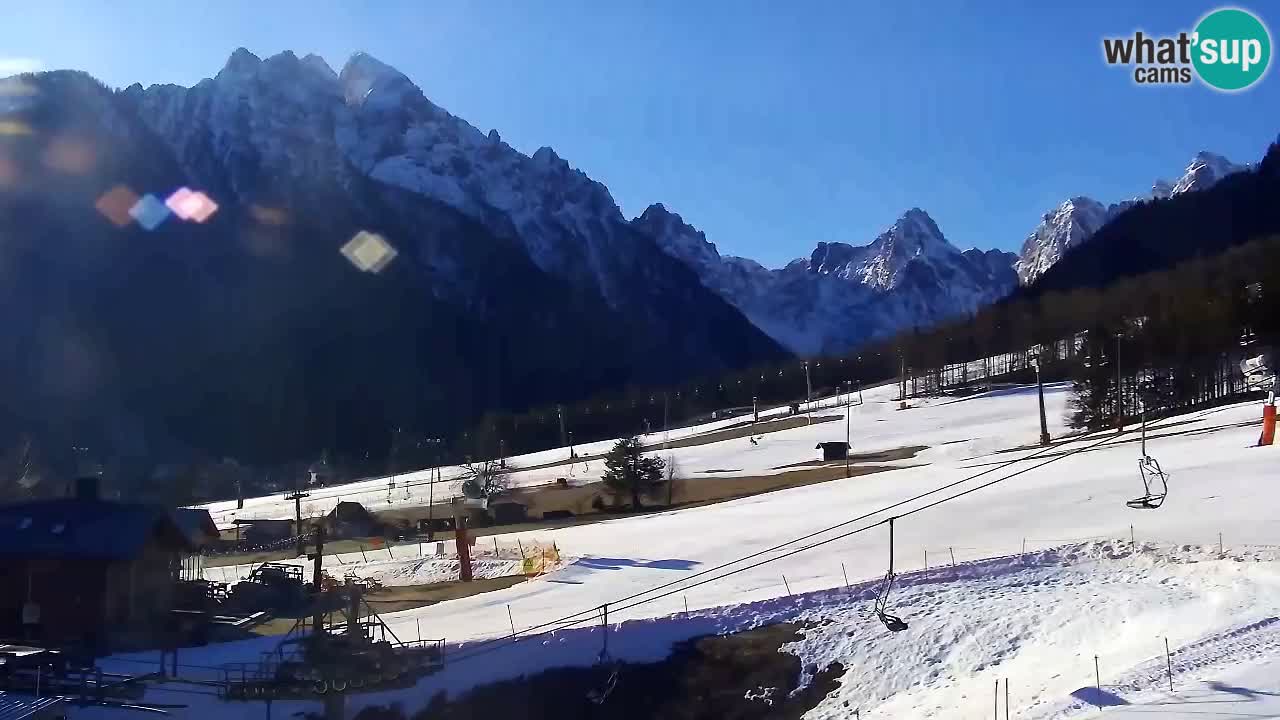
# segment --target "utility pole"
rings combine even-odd
[[[851,400],[852,392],[850,381],[846,381],[846,390],[848,394],[848,400],[846,403],[846,437],[845,460],[845,478],[847,479],[851,477],[850,471],[849,458],[851,446],[851,410],[852,404]]]
[[[663,414],[663,446],[662,450],[666,464],[667,480],[667,506],[670,507],[672,503],[674,479],[674,472],[671,465],[673,458],[668,454],[669,432],[668,422],[669,396],[667,392],[663,392],[664,401]]]
[[[669,439],[669,427],[668,423],[669,417],[669,397],[667,392],[663,392],[664,403],[663,410],[663,452],[666,452]]]
[[[802,364],[805,372],[806,392],[806,403],[808,419],[808,424],[812,424],[812,392],[809,368],[809,362],[805,360]]]
[[[907,384],[905,362],[905,352],[900,350],[900,409],[906,409]]]
[[[1123,411],[1123,379],[1121,367],[1121,345],[1122,333],[1117,333],[1116,338],[1116,356],[1117,378],[1117,387],[1116,391],[1117,397],[1116,420],[1117,430],[1121,432],[1124,430]]]
[[[434,500],[434,488],[439,472],[439,467],[442,457],[440,446],[443,441],[441,438],[427,438],[423,442],[434,447],[433,464],[429,469],[427,481],[428,487],[428,509],[427,528],[428,542],[432,539],[434,534],[433,527],[434,514],[433,510]]]
[[[313,562],[313,596],[312,600],[314,613],[313,618],[313,632],[319,632],[323,625],[324,609],[320,597],[322,586],[323,551],[325,536],[325,531],[323,525],[316,527],[315,536],[315,552],[309,557]]]
[[[753,423],[759,423],[758,396],[753,396],[752,400],[753,404]]]
[[[305,556],[305,542],[302,527],[301,500],[309,496],[309,494],[302,491],[300,487],[295,487],[295,492],[285,497],[286,500],[293,500],[295,503],[295,533],[297,541],[296,547],[298,556]]]
[[[567,438],[566,428],[563,411],[563,406],[558,404],[556,407],[559,424],[561,439],[561,447],[569,445],[569,442]]]
[[[1036,377],[1038,392],[1039,408],[1040,430],[1040,445],[1045,446],[1050,444],[1051,438],[1047,428],[1047,422],[1044,398],[1043,385],[1041,377],[1041,370],[1039,358],[1035,358],[1033,362],[1036,373]]]

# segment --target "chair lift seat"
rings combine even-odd
[[[1139,461],[1139,467],[1143,482],[1145,492],[1143,496],[1127,501],[1126,506],[1135,509],[1157,509],[1163,504],[1168,490],[1167,483],[1168,475],[1162,469],[1157,460],[1145,454]],[[1152,492],[1152,482],[1158,482],[1161,489],[1159,492]]]
[[[588,692],[587,697],[593,704],[601,705],[607,700],[609,696],[616,687],[618,681],[619,669],[616,664],[602,688],[592,690]]]
[[[908,629],[907,622],[896,616],[882,611],[877,613],[879,618],[889,631],[896,633]]]

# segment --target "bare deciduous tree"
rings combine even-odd
[[[464,479],[462,484],[463,494],[473,498],[491,498],[504,492],[510,488],[510,475],[512,468],[496,459],[489,459],[478,461],[469,461],[463,464],[463,473]]]

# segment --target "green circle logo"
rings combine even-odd
[[[1241,90],[1254,84],[1266,73],[1271,53],[1271,40],[1267,29],[1259,19],[1247,11],[1234,8],[1223,8],[1206,15],[1196,26],[1192,61],[1200,78],[1210,86],[1223,91]]]

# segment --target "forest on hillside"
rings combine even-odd
[[[1132,416],[1145,405],[1171,408],[1200,403],[1234,389],[1230,364],[1251,348],[1241,348],[1241,339],[1250,339],[1260,348],[1280,342],[1280,202],[1280,148],[1273,146],[1255,170],[1233,175],[1208,190],[1142,204],[1120,215],[1085,243],[1071,251],[1036,284],[995,305],[936,327],[916,329],[865,345],[846,355],[786,360],[666,386],[625,385],[576,402],[541,404],[520,412],[491,411],[461,430],[443,432],[386,423],[360,423],[364,436],[382,435],[359,445],[384,448],[376,452],[323,451],[268,463],[200,455],[135,477],[126,467],[87,448],[76,472],[103,468],[106,484],[136,496],[181,503],[233,496],[237,486],[247,493],[286,490],[304,479],[310,466],[318,462],[335,481],[538,450],[677,427],[719,414],[749,415],[752,406],[767,407],[893,380],[904,368],[908,376],[923,377],[953,363],[1029,350],[1080,337],[1067,363],[1045,364],[1054,377],[1075,377],[1081,384],[1084,401],[1075,419],[1080,425],[1096,425],[1115,415]],[[70,473],[38,435],[21,435],[0,449],[0,495],[16,497],[61,491]],[[1122,404],[1117,412],[1114,385],[1123,382]]]

